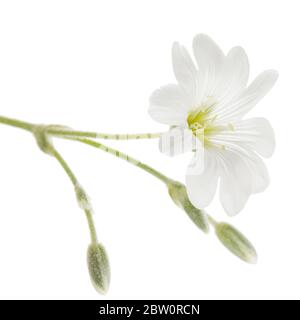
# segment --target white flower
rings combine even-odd
[[[249,67],[247,55],[241,47],[235,47],[225,56],[218,46],[206,35],[200,34],[194,38],[193,49],[197,67],[185,48],[177,43],[173,45],[172,55],[174,72],[178,83],[165,86],[155,91],[150,98],[149,113],[154,120],[170,126],[170,130],[161,136],[160,146],[162,152],[172,155],[188,151],[194,151],[194,157],[190,165],[186,178],[187,191],[191,201],[197,208],[204,208],[211,202],[216,192],[219,179],[220,181],[220,200],[226,212],[230,215],[234,215],[242,210],[250,195],[265,190],[269,183],[269,176],[265,165],[260,157],[270,157],[273,153],[275,145],[274,133],[268,121],[263,118],[242,119],[246,114],[264,97],[273,86],[278,76],[277,72],[273,70],[263,71],[248,87]],[[191,169],[195,164],[201,162],[204,168],[201,174],[190,174]],[[162,148],[162,142],[168,140],[173,142]],[[182,140],[189,141],[182,146]]]

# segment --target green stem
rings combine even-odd
[[[106,145],[87,138],[87,137],[119,140],[138,139],[146,139],[157,138],[161,135],[160,133],[152,134],[137,134],[123,135],[105,134],[93,132],[76,131],[64,129],[66,127],[56,126],[48,126],[46,132],[48,134],[61,138],[80,142],[102,150],[128,162],[154,176],[166,184],[167,186],[174,181],[152,167],[116,149],[106,146]],[[0,123],[19,128],[29,131],[33,133],[37,127],[39,126],[31,123],[0,116]],[[67,174],[75,188],[79,186],[78,180],[66,162],[58,152],[54,148],[51,154],[55,157]],[[84,210],[88,221],[92,242],[97,243],[97,237],[92,215],[92,210],[85,208]],[[208,219],[211,225],[214,227],[218,224],[212,217],[208,215]]]
[[[27,131],[34,133],[35,129],[39,126],[38,125],[27,122],[14,119],[2,116],[0,116],[0,123],[11,126],[26,130]],[[71,169],[63,158],[55,148],[51,148],[51,155],[53,155],[60,164],[70,179],[74,187],[74,188],[78,187],[79,183],[76,177]],[[88,223],[91,236],[91,240],[93,243],[97,243],[97,236],[91,209],[85,208],[84,210]]]
[[[132,164],[149,173],[157,178],[166,184],[168,184],[172,180],[157,170],[142,162],[122,152],[118,151],[118,150],[107,146],[101,143],[89,139],[67,138],[67,139],[80,142],[91,146],[99,149],[105,152],[113,155]]]
[[[212,217],[213,216],[207,215],[209,223],[214,227],[217,227],[215,226],[219,223]]]
[[[78,187],[79,183],[75,175],[69,166],[60,154],[56,149],[53,149],[52,154],[60,164],[70,179],[75,189]],[[90,232],[91,236],[91,239],[92,243],[97,243],[97,235],[92,215],[92,211],[89,209],[84,209],[85,214],[87,219]]]
[[[96,244],[98,243],[96,230],[92,214],[93,214],[91,210],[86,209],[85,212],[86,217],[87,219],[90,232],[91,238],[92,243]]]
[[[70,179],[71,181],[75,188],[78,184],[79,184],[77,179],[75,175],[71,169],[63,158],[60,154],[55,148],[52,153],[52,154],[60,164]]]
[[[29,131],[33,131],[33,129],[37,126],[31,123],[14,119],[1,116],[0,117],[0,123],[15,127],[23,129]]]
[[[64,136],[82,138],[107,139],[105,140],[128,140],[151,139],[155,139],[160,137],[161,133],[152,133],[130,134],[111,134],[94,132],[86,131],[80,131],[68,129],[64,129],[57,127],[49,127],[51,128],[47,129],[47,133],[54,136]]]
[[[46,132],[50,135],[61,137],[66,136],[70,137],[87,138],[101,139],[114,140],[129,140],[150,139],[156,139],[160,137],[162,133],[152,133],[130,134],[112,134],[84,131],[72,130],[62,126],[49,126]],[[37,125],[31,123],[10,118],[2,116],[0,116],[0,123],[19,128],[32,132]]]

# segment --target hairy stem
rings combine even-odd
[[[53,127],[55,128],[50,128],[47,130],[48,134],[55,136],[66,136],[70,137],[87,138],[101,139],[112,140],[129,140],[150,139],[155,139],[160,137],[161,133],[152,133],[130,134],[114,134],[102,133],[86,131],[80,131],[68,129],[57,128]]]
[[[128,140],[151,139],[156,139],[160,137],[162,133],[151,133],[129,134],[114,134],[102,133],[87,131],[83,131],[73,130],[68,128],[64,126],[50,126],[47,129],[47,134],[54,136],[62,137],[66,136],[70,137],[87,138],[101,139],[112,140]],[[18,120],[2,116],[0,116],[0,123],[19,128],[29,131],[34,131],[32,130],[38,125],[27,122]]]
[[[52,154],[60,164],[70,179],[75,189],[79,186],[79,183],[75,175],[69,166],[60,154],[56,149],[53,149]],[[97,243],[97,235],[92,215],[92,210],[85,207],[84,211],[88,222],[91,238],[92,243]]]
[[[80,142],[91,146],[99,149],[105,152],[113,155],[116,157],[126,161],[135,166],[140,168],[141,169],[154,176],[166,184],[167,184],[172,180],[157,170],[146,164],[122,152],[118,151],[118,150],[107,146],[103,144],[90,139],[71,138],[67,138],[67,139]]]

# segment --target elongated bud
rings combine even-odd
[[[37,144],[42,151],[47,154],[52,155],[54,150],[53,145],[51,139],[46,133],[46,129],[47,127],[43,125],[39,125],[41,126],[37,126],[34,130],[33,133],[36,139]]]
[[[216,223],[215,226],[216,235],[224,246],[235,255],[245,262],[252,264],[257,264],[257,254],[255,249],[248,239],[240,232],[232,226],[226,223]]]
[[[108,290],[110,282],[110,269],[108,257],[106,253],[105,249],[101,244],[97,243],[93,244],[92,242],[88,248],[87,256],[88,266],[90,277],[93,285],[97,291],[101,294],[105,294]]]
[[[193,205],[190,201],[187,194],[186,187],[181,183],[176,181],[172,181],[168,184],[168,188],[169,194],[170,196],[177,206],[178,206],[184,210],[197,227],[201,229],[203,232],[208,233],[209,231],[209,225],[207,217],[204,211],[199,209],[194,206]]]

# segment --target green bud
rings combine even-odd
[[[176,181],[172,181],[168,184],[168,188],[169,194],[172,199],[175,203],[175,204],[184,210],[197,227],[201,229],[203,232],[208,233],[209,231],[209,225],[207,217],[204,211],[197,208],[191,203],[187,194],[186,187],[181,183]]]
[[[51,139],[46,133],[46,129],[47,127],[43,125],[39,125],[34,129],[33,133],[36,139],[37,144],[41,150],[47,154],[52,155],[54,150],[53,145]]]
[[[88,266],[90,276],[92,283],[96,290],[101,294],[105,294],[108,290],[110,282],[110,269],[108,257],[104,248],[101,244],[97,243],[93,244],[92,242],[88,248],[87,256]]]
[[[232,226],[226,223],[216,223],[215,228],[216,234],[219,239],[224,246],[235,255],[245,262],[252,264],[257,264],[257,254],[255,249],[248,239],[245,236]]]

